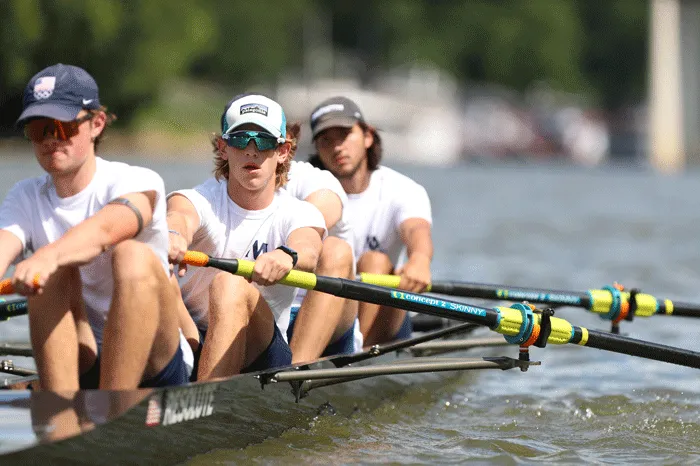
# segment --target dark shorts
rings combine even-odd
[[[322,357],[344,354],[352,354],[354,351],[354,324],[337,340],[327,346],[321,356]],[[293,334],[295,323],[299,308],[297,307],[293,307],[290,314],[290,320],[287,332],[287,337],[288,341],[291,341]]]
[[[400,328],[394,337],[395,340],[401,340],[411,338],[413,329],[411,318],[407,311],[405,318]]]
[[[149,388],[162,387],[186,384],[189,381],[187,373],[187,367],[184,361],[182,349],[178,343],[177,351],[169,363],[162,369],[160,373],[153,377],[142,381],[139,388]],[[96,389],[99,387],[100,369],[100,354],[101,350],[99,347],[97,358],[93,366],[85,373],[80,376],[79,381],[81,389]]]
[[[249,365],[241,370],[241,373],[247,373],[261,371],[278,367],[282,367],[291,365],[292,357],[291,350],[278,327],[274,324],[273,336],[267,348]],[[199,329],[200,343],[198,348],[194,355],[194,367],[192,372],[191,381],[195,381],[202,349],[206,336],[206,331]]]

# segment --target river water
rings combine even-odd
[[[323,416],[310,421],[308,429],[296,429],[243,450],[221,450],[192,459],[192,464],[372,463],[489,464],[574,463],[621,464],[631,463],[664,464],[700,463],[700,386],[696,370],[571,345],[533,349],[533,358],[543,362],[525,373],[519,371],[466,373],[427,388],[417,384],[399,398],[383,401],[378,409],[347,416]],[[583,169],[560,165],[467,165],[448,168],[396,167],[425,186],[433,204],[435,254],[433,278],[584,291],[617,282],[677,301],[700,302],[700,203],[700,171],[664,177],[638,167],[610,167]],[[658,316],[622,323],[622,332],[633,337],[700,351],[700,321],[677,317]],[[193,186],[209,174],[209,162],[200,160],[190,162],[128,158],[161,173],[168,189]],[[4,195],[15,180],[40,172],[32,158],[1,158],[0,194]],[[556,315],[588,328],[608,329],[608,324],[582,310],[560,309]],[[0,326],[1,340],[27,340],[26,320],[15,319]],[[516,356],[516,347],[471,353]]]

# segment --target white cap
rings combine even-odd
[[[278,103],[267,97],[257,94],[245,94],[247,95],[238,96],[228,103],[222,116],[222,134],[226,134],[245,124],[254,124],[261,127],[266,131],[279,138],[285,139],[286,135],[286,117],[282,108]]]

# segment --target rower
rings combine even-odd
[[[58,64],[44,69],[31,78],[24,92],[22,113],[17,121],[32,144],[37,161],[48,174],[18,182],[11,190],[0,208],[0,275],[5,273],[12,262],[24,251],[33,251],[33,255],[17,263],[12,278],[15,291],[28,297],[30,336],[42,390],[73,392],[80,387],[119,390],[182,384],[188,381],[187,354],[191,365],[192,353],[178,330],[177,297],[168,283],[167,234],[164,182],[159,175],[148,169],[105,160],[95,154],[107,125],[114,119],[100,103],[96,81],[84,70],[70,65]]]
[[[431,279],[430,268],[433,252],[431,233],[431,210],[429,198],[424,188],[406,176],[380,165],[382,150],[380,137],[375,128],[367,124],[358,105],[346,97],[335,97],[326,100],[315,108],[310,118],[313,139],[317,153],[309,160],[314,164],[328,170],[337,177],[348,196],[347,210],[354,233],[354,247],[358,272],[386,274],[395,273],[401,276],[399,288],[413,292],[424,292]],[[412,328],[410,318],[406,311],[360,302],[358,314],[365,346],[410,337]],[[400,265],[399,260],[404,248],[407,255],[406,263]]]
[[[353,353],[362,350],[362,337],[357,319],[357,301],[344,299],[324,293],[312,291],[308,292],[302,289],[298,293],[293,306],[287,334],[292,352],[292,362],[297,363],[312,361],[322,356]],[[315,273],[321,275],[353,279],[355,275],[355,263],[353,249],[353,234],[347,216],[346,208],[347,196],[337,179],[329,172],[315,167],[308,162],[292,161],[287,185],[283,188],[293,196],[311,203],[316,206],[323,215],[328,230]]]
[[[256,260],[250,283],[242,277],[206,268],[188,271],[181,265],[179,270],[182,298],[201,334],[202,347],[196,378],[204,380],[291,364],[291,352],[286,339],[291,307],[297,289],[276,284],[293,268],[311,272],[316,267],[326,229],[322,214],[312,205],[294,198],[281,188],[286,184],[290,162],[296,148],[300,125],[288,125],[282,107],[276,102],[262,95],[251,94],[236,97],[227,104],[221,119],[221,133],[213,139],[215,176],[194,188],[173,192],[168,199],[168,225],[171,232],[170,260],[180,264],[188,248],[217,257]]]

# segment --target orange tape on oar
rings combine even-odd
[[[0,295],[5,295],[12,294],[16,292],[11,280],[12,279],[5,279],[0,282]],[[39,288],[39,280],[40,276],[38,274],[34,277],[33,284],[34,288],[37,289]]]
[[[1,281],[0,282],[0,295],[14,294],[14,287],[10,279],[5,279]]]
[[[189,265],[204,267],[208,265],[210,259],[208,255],[204,253],[196,251],[187,251],[184,256],[183,262]]]

